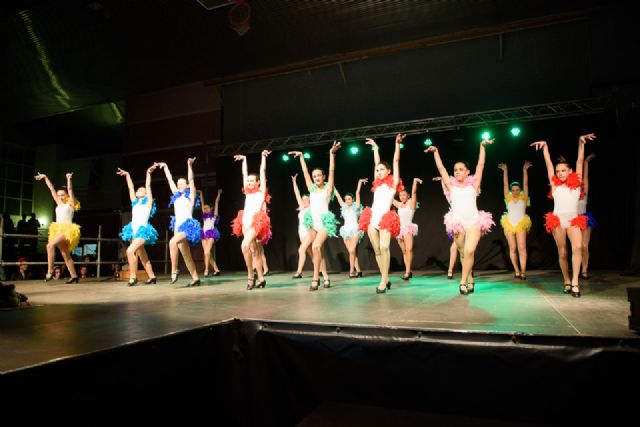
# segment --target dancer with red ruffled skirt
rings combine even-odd
[[[551,195],[554,201],[554,210],[545,215],[545,227],[547,232],[552,234],[558,249],[559,262],[564,281],[564,293],[577,297],[581,296],[579,281],[579,275],[582,258],[582,232],[587,226],[587,216],[578,214],[578,204],[581,197],[583,197],[581,176],[583,171],[584,157],[584,146],[587,141],[595,140],[595,133],[580,136],[579,140],[578,153],[575,172],[563,158],[554,168],[546,141],[538,141],[531,144],[536,150],[542,149],[551,187]],[[572,249],[572,276],[569,275],[566,242],[568,236]]]

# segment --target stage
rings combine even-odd
[[[217,323],[230,319],[254,319],[309,324],[387,327],[426,330],[500,332],[536,335],[598,337],[639,339],[638,334],[628,329],[629,304],[626,294],[626,287],[640,287],[640,278],[622,276],[618,273],[597,271],[589,281],[583,281],[582,298],[574,298],[561,292],[561,276],[555,271],[529,271],[527,281],[517,280],[507,271],[479,272],[476,277],[476,292],[468,296],[458,295],[456,276],[451,281],[440,271],[417,271],[409,282],[401,281],[399,272],[392,275],[392,289],[385,294],[375,295],[377,276],[368,271],[361,279],[349,279],[346,274],[331,274],[331,288],[309,292],[310,274],[306,271],[303,279],[293,280],[290,272],[269,275],[266,289],[246,290],[245,274],[237,273],[202,279],[203,286],[186,289],[189,277],[183,274],[176,285],[170,285],[168,277],[159,277],[159,284],[128,287],[125,282],[86,280],[77,285],[39,281],[17,282],[17,290],[27,295],[33,307],[0,311],[2,357],[0,361],[0,371],[5,372],[64,358],[107,349]]]

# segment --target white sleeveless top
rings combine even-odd
[[[151,201],[147,198],[146,204],[142,204],[142,199],[138,199],[138,202],[132,208],[132,219],[131,223],[134,236],[139,227],[148,225],[148,221],[150,216],[151,209],[153,205],[153,201]]]
[[[305,227],[304,222],[304,217],[306,213],[309,209],[309,207],[305,208],[303,208],[299,210],[298,217],[299,222],[298,229],[298,233],[301,240],[303,240],[306,236],[309,230]]]
[[[398,213],[400,220],[401,227],[412,224],[413,223],[413,219],[415,212],[415,210],[411,209],[408,204],[405,206],[400,206],[398,209]]]
[[[580,196],[580,188],[571,189],[565,185],[557,186],[553,189],[554,208],[553,213],[558,216],[564,215],[569,216],[570,214],[572,219],[577,216],[578,208],[578,204]]]
[[[578,211],[577,211],[579,215],[585,214],[587,210],[587,195],[585,194],[583,198],[578,200]]]
[[[310,194],[310,206],[309,208],[312,216],[313,222],[313,226],[314,230],[319,231],[324,228],[322,224],[322,215],[326,214],[329,210],[328,207],[330,199],[326,187],[321,190],[312,191]]]
[[[214,217],[204,218],[202,229],[204,231],[213,230],[215,226],[215,222]]]
[[[358,210],[356,207],[355,203],[349,207],[346,203],[341,210],[342,216],[344,220],[344,224],[343,225],[344,229],[349,230],[357,229],[359,225],[358,220]]]
[[[66,203],[56,206],[55,212],[56,216],[56,223],[60,224],[65,223],[72,223],[73,218],[74,214],[74,210],[72,206]]]
[[[175,220],[174,229],[176,230],[187,220],[192,218],[193,206],[190,199],[183,194],[174,201],[174,206]]]
[[[455,220],[460,221],[465,228],[477,223],[479,215],[476,203],[477,195],[475,188],[471,185],[461,187],[452,185],[450,197],[451,199],[451,212]]]
[[[371,209],[372,211],[372,215],[370,224],[375,228],[378,229],[379,223],[383,215],[389,211],[395,194],[395,190],[384,183],[375,189],[374,194],[374,198]]]
[[[262,191],[256,191],[258,192],[246,194],[245,199],[244,209],[242,221],[243,228],[249,228],[252,224],[254,215],[259,212],[262,208],[265,196]]]
[[[513,199],[506,203],[507,213],[507,217],[510,223],[514,226],[520,222],[526,213],[526,201],[523,199]]]

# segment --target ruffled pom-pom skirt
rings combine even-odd
[[[70,251],[74,249],[78,246],[80,239],[80,226],[74,223],[61,223],[51,222],[49,229],[49,233],[48,240],[49,242],[61,234],[64,234],[65,239],[67,242]]]
[[[501,225],[505,232],[512,233],[516,233],[524,231],[528,233],[532,227],[532,223],[530,218],[528,215],[524,215],[523,217],[517,224],[513,225],[509,219],[507,213],[504,213],[500,220]]]
[[[337,228],[338,222],[335,215],[331,212],[326,212],[320,216],[321,222],[320,226],[326,230],[329,237],[337,237]],[[308,229],[314,228],[315,230],[314,224],[313,217],[309,209],[304,213],[303,221],[303,225]]]
[[[444,217],[444,223],[446,231],[449,234],[455,235],[465,230],[465,224],[454,216],[453,212],[449,211]],[[489,232],[495,224],[492,218],[492,214],[485,211],[479,210],[477,219],[475,223],[483,235]]]
[[[551,233],[556,227],[569,228],[567,227],[573,226],[577,227],[582,230],[586,229],[588,225],[588,219],[587,215],[579,215],[570,219],[562,218],[552,212],[548,212],[545,216],[545,228],[547,233]]]
[[[365,233],[357,228],[348,228],[345,226],[341,226],[339,232],[340,236],[345,240],[349,239],[355,235],[359,235],[359,242],[361,241]]]
[[[365,207],[362,212],[359,218],[358,222],[359,226],[358,225],[358,230],[363,231],[367,231],[372,217],[372,211],[370,207]]]
[[[378,226],[379,230],[384,230],[389,231],[392,237],[398,237],[400,233],[401,228],[399,215],[394,211],[390,210],[384,214],[381,218]]]
[[[401,225],[400,232],[397,238],[400,239],[404,239],[406,235],[417,236],[418,234],[418,225],[414,223],[409,223],[411,224]]]
[[[138,227],[134,234],[133,230],[132,223],[128,223],[130,224],[125,225],[119,235],[122,240],[126,242],[129,242],[134,239],[140,238],[144,240],[146,245],[154,245],[157,241],[159,236],[157,230],[150,224],[148,224]]]
[[[263,211],[259,211],[254,214],[251,225],[256,233],[256,239],[263,242],[271,232],[271,225],[269,216]],[[237,237],[241,237],[243,234],[242,227],[244,211],[240,210],[231,224],[232,228],[232,234]]]
[[[171,217],[170,230],[177,232],[183,232],[185,235],[187,240],[191,246],[198,244],[201,240],[201,227],[200,222],[192,218],[185,220],[175,231],[175,217],[173,216]]]
[[[201,237],[202,240],[214,238],[214,242],[218,242],[222,236],[217,228],[213,228],[215,229],[202,230]]]

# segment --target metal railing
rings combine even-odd
[[[120,260],[102,260],[102,243],[111,242],[120,243],[122,239],[116,238],[107,238],[102,236],[102,226],[99,224],[97,237],[81,237],[80,241],[96,242],[96,261],[82,262],[81,265],[97,265],[96,274],[96,278],[100,280],[101,274],[101,265],[118,264],[124,262]],[[26,261],[22,262],[14,261],[5,261],[3,258],[3,248],[5,239],[9,238],[24,239],[36,239],[37,242],[41,236],[37,234],[16,234],[18,233],[4,234],[3,222],[0,218],[0,266],[37,265],[48,265],[47,261]],[[149,260],[153,263],[160,263],[164,264],[164,274],[168,274],[169,256],[169,232],[165,230],[165,236],[163,240],[158,240],[157,244],[164,244],[164,259],[160,261]]]

